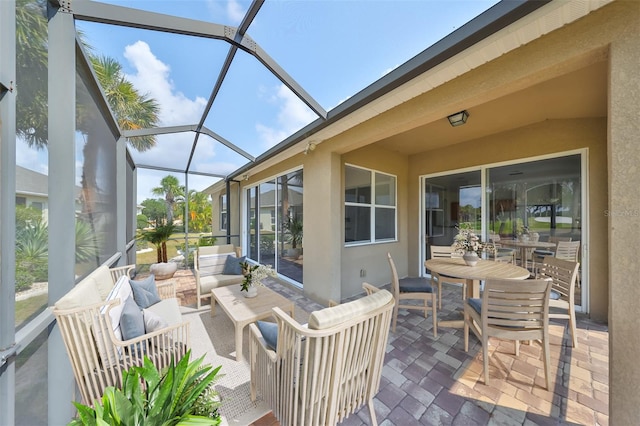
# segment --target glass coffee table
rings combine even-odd
[[[243,361],[242,349],[243,331],[248,324],[271,317],[272,313],[272,308],[277,307],[288,313],[292,318],[294,315],[294,302],[263,286],[258,286],[258,296],[248,299],[240,289],[241,285],[233,285],[215,288],[211,292],[211,317],[215,316],[216,304],[218,304],[231,320],[234,324],[235,332],[236,361]]]

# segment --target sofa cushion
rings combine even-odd
[[[234,256],[228,256],[225,261],[224,267],[222,273],[222,274],[227,275],[242,275],[242,268],[240,264],[241,263],[246,261],[246,256],[241,256],[243,257],[238,258]]]
[[[143,309],[143,314],[145,330],[145,333],[151,333],[158,330],[168,327],[168,323],[159,315],[148,309]]]
[[[114,285],[115,284],[111,276],[111,273],[108,267],[103,265],[99,267],[89,275],[95,282],[95,286],[100,296],[101,300],[106,300],[106,299]]]
[[[140,308],[144,309],[160,301],[161,299],[158,292],[155,281],[155,276],[152,274],[146,278],[141,280],[129,280],[133,294],[134,299]]]
[[[95,279],[88,277],[86,277],[55,303],[55,308],[59,310],[67,310],[98,303],[104,300],[100,295],[96,288]]]
[[[145,326],[143,314],[140,308],[131,296],[130,296],[125,300],[120,319],[120,326],[123,340],[129,340],[141,336],[145,333]]]
[[[160,317],[169,325],[174,325],[183,323],[182,316],[178,303],[177,299],[173,298],[162,300],[146,309],[147,310]]]
[[[208,296],[210,291],[214,288],[231,285],[237,284],[241,283],[244,277],[243,275],[225,275],[221,274],[219,275],[214,275],[202,277],[200,279],[200,294],[203,296]]]
[[[132,290],[127,276],[121,276],[116,283],[106,300],[107,303],[112,300],[119,299],[120,303],[109,310],[109,317],[115,335],[117,339],[122,340],[122,333],[120,327],[120,320],[122,311],[124,307],[124,303],[128,298],[132,296]],[[108,306],[105,305],[100,312],[104,315],[106,313]]]
[[[308,324],[310,329],[315,329],[317,330],[329,328],[373,311],[385,305],[393,300],[392,294],[385,290],[380,291],[351,302],[313,312],[310,315]]]
[[[219,254],[199,255],[198,260],[198,269],[201,276],[207,276],[221,274],[223,273],[225,263],[228,257],[235,257],[235,254],[231,253],[222,253],[224,254]]]
[[[257,321],[256,324],[262,335],[264,339],[268,349],[275,351],[277,347],[278,327],[276,323],[263,321]]]

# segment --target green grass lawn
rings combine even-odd
[[[48,301],[48,294],[43,294],[39,295],[15,302],[15,323],[16,327],[34,317],[41,312],[42,312],[47,305]]]

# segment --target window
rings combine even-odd
[[[220,214],[220,230],[226,230],[227,226],[227,200],[226,202],[227,197],[226,194],[222,194],[219,198]]]
[[[346,245],[390,241],[396,240],[396,177],[391,175],[347,165],[345,169],[345,241]]]
[[[16,196],[16,206],[26,206],[26,197]]]

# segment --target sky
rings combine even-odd
[[[246,33],[326,110],[330,110],[489,8],[498,1],[472,0],[319,0],[274,1],[266,0]],[[139,91],[157,100],[161,107],[159,117],[161,126],[198,124],[229,48],[227,42],[84,22],[77,23],[94,55],[113,57],[122,65],[126,77]],[[211,130],[256,157],[317,118],[313,112],[251,55],[239,50],[204,125]],[[181,0],[177,8],[174,0],[103,0],[111,4],[237,27],[249,6],[250,1],[228,0]],[[157,136],[157,146],[146,153],[131,152],[135,163],[181,169],[187,165],[194,133]],[[200,136],[190,169],[202,173],[228,174],[245,164],[248,160],[207,136]],[[138,203],[147,198],[156,198],[150,192],[168,172],[139,168],[138,173]],[[37,153],[18,143],[17,164],[46,174],[46,153]],[[201,190],[216,182],[217,178],[189,175],[190,189]],[[184,174],[176,174],[183,185]],[[83,162],[79,157],[78,170]]]

